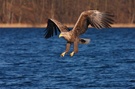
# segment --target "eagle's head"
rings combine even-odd
[[[61,32],[59,36],[59,38],[62,37],[66,39],[66,40],[70,40],[71,38],[71,36],[69,32]]]

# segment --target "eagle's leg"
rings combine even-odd
[[[70,55],[71,57],[75,55],[74,54],[78,52],[78,39],[76,39],[74,43],[74,51],[70,53]]]
[[[63,58],[68,51],[69,51],[71,43],[67,42],[66,46],[66,50],[62,53],[61,54],[61,55]]]

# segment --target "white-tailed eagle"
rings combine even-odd
[[[73,42],[74,48],[73,52],[70,53],[70,56],[72,56],[76,53],[78,52],[78,45],[79,43],[84,44],[90,43],[88,42],[91,40],[87,39],[79,38],[80,35],[84,33],[85,33],[88,28],[89,25],[98,29],[105,28],[109,28],[111,27],[110,24],[113,24],[114,20],[113,19],[113,15],[110,14],[105,12],[101,12],[97,10],[90,10],[82,12],[77,21],[75,25],[72,30],[70,30],[64,25],[58,21],[54,19],[48,19],[47,25],[48,24],[44,35],[46,39],[52,37],[53,35],[57,35],[57,31],[59,31],[60,32],[59,37],[63,37],[67,42],[66,47],[66,49],[61,55],[63,58],[65,54],[69,51],[70,47],[70,46]]]

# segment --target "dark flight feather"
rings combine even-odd
[[[53,19],[48,19],[47,26],[46,30],[45,28],[45,32],[44,36],[45,38],[49,38],[53,36],[54,35],[56,35],[60,32],[64,32],[68,31],[68,28],[59,22]]]

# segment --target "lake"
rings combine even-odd
[[[91,40],[90,44],[84,45],[79,45],[79,52],[72,57],[70,57],[68,53],[65,57],[60,57],[60,54],[65,50],[65,46],[66,42],[64,39],[55,36],[49,39],[44,39],[44,28],[0,28],[0,89],[135,89],[135,28],[117,28],[97,30],[95,29],[87,29],[87,33],[81,36],[85,38],[90,38]],[[70,52],[73,50],[72,46]]]

